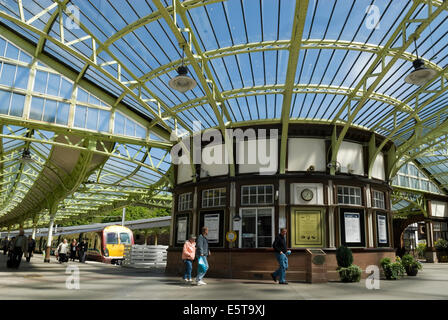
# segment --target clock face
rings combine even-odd
[[[303,200],[308,201],[312,200],[314,195],[312,190],[308,189],[303,189],[301,193],[301,196]]]

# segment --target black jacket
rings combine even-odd
[[[273,241],[273,246],[274,250],[278,253],[283,252],[284,254],[288,250],[286,244],[286,238],[284,237],[280,234],[279,233],[276,237],[274,243]]]

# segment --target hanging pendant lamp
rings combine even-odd
[[[188,69],[184,64],[184,51],[183,51],[182,58],[182,65],[177,68],[177,71],[178,75],[170,80],[168,84],[172,88],[182,93],[184,93],[190,90],[191,90],[197,86],[197,84],[195,80],[187,75],[188,73]],[[182,46],[182,50],[185,50],[184,49]]]
[[[413,70],[410,74],[406,76],[405,81],[407,83],[419,86],[423,85],[433,78],[437,73],[435,70],[425,67],[424,61],[418,57],[417,47],[416,44],[415,45],[415,49],[417,57],[417,59],[413,61],[413,66],[415,70]],[[414,43],[415,43],[415,39],[414,38]]]

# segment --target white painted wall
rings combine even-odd
[[[236,163],[238,164],[238,173],[244,174],[245,173],[253,173],[270,175],[276,173],[278,169],[278,157],[279,151],[277,139],[257,139],[259,140],[241,141],[237,143]]]
[[[323,185],[315,183],[295,183],[291,185],[291,196],[292,204],[297,205],[324,205],[323,190]],[[313,191],[314,195],[312,200],[308,201],[303,200],[301,196],[301,192],[305,189],[309,189]]]
[[[177,178],[177,184],[182,184],[180,183],[188,182],[193,180],[192,178],[193,172],[192,174],[192,169],[190,164],[180,164],[178,165]]]
[[[321,139],[295,138],[289,138],[288,143],[288,171],[305,171],[312,165],[315,167],[315,171],[326,171],[325,140]]]
[[[200,177],[206,177],[208,172],[208,176],[216,176],[227,175],[229,171],[229,167],[228,165],[229,161],[227,149],[226,149],[224,144],[220,144],[222,145],[207,146],[203,148],[202,152],[202,156]]]
[[[438,201],[431,201],[431,210],[432,216],[439,217],[448,217],[448,208],[447,203]]]
[[[341,164],[341,173],[349,173],[349,167],[352,171],[353,169],[352,174],[360,175],[364,175],[363,152],[363,147],[361,144],[343,141],[341,144],[337,157],[337,161]]]
[[[383,153],[379,153],[376,158],[373,164],[371,175],[374,178],[382,180],[385,180],[385,170],[384,159],[384,155]]]

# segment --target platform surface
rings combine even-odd
[[[127,268],[88,261],[85,265],[75,261],[59,265],[53,256],[50,263],[43,263],[43,255],[35,255],[29,264],[24,259],[19,269],[14,271],[6,268],[6,256],[0,254],[0,299],[117,299],[146,299],[219,300],[223,299],[230,300],[264,299],[269,300],[338,299],[378,299],[382,300],[399,299],[448,299],[448,264],[424,264],[424,270],[419,272],[418,277],[405,277],[400,280],[394,281],[380,280],[380,290],[370,290],[366,288],[365,279],[358,283],[340,283],[336,282],[321,284],[311,284],[296,282],[291,282],[287,285],[279,285],[272,281],[204,278],[208,285],[198,287],[183,283],[179,277],[166,276],[162,269],[141,269]],[[79,289],[67,289],[67,280],[73,287],[73,273],[69,269],[79,267]]]

